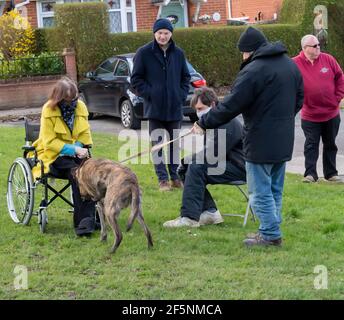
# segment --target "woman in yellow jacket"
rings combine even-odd
[[[36,147],[38,158],[43,161],[45,173],[51,172],[61,178],[68,179],[71,183],[73,193],[74,211],[74,226],[76,234],[80,236],[89,235],[94,231],[95,225],[95,204],[93,201],[83,200],[81,198],[78,186],[71,172],[73,168],[78,167],[82,161],[88,154],[88,149],[83,147],[92,144],[90,128],[88,121],[88,112],[84,103],[78,99],[78,90],[75,82],[67,78],[63,78],[57,82],[52,91],[47,102],[43,107],[41,118],[39,139],[32,144]],[[38,178],[41,174],[41,170],[40,166],[33,167],[33,174],[34,178]]]

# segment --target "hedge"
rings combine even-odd
[[[220,27],[203,29],[180,29],[175,31],[173,37],[176,42],[185,52],[187,58],[200,73],[204,75],[209,85],[214,86],[228,85],[232,82],[238,72],[242,57],[236,46],[239,36],[246,28],[242,26],[238,27]],[[82,44],[78,47],[78,66],[79,76],[81,76],[87,71],[92,69],[108,56],[136,51],[138,47],[153,39],[152,33],[148,32],[135,32],[137,33],[114,34],[110,35],[108,41],[107,46],[100,48],[94,43],[92,55],[88,48],[88,43]],[[297,54],[299,45],[293,39],[299,39],[302,33],[297,27],[289,25],[263,25],[259,27],[271,41],[283,40],[291,54]],[[49,37],[47,48],[56,50],[56,41],[51,37]],[[55,30],[48,30],[52,35],[56,34]],[[43,35],[46,31],[40,31]]]
[[[210,28],[206,30],[202,29],[187,29],[175,32],[174,38],[179,46],[183,48],[188,59],[200,73],[204,75],[209,85],[217,87],[223,85],[228,85],[233,81],[237,73],[242,62],[242,56],[236,46],[241,33],[246,29],[241,26],[239,27],[226,27]],[[295,54],[298,52],[298,45],[293,42],[293,39],[298,38],[300,33],[299,29],[293,26],[283,25],[262,25],[258,27],[263,31],[270,41],[282,40],[286,45],[290,53]]]
[[[152,32],[139,32],[119,34],[110,34],[106,32],[108,18],[105,6],[101,3],[81,3],[77,4],[65,4],[56,6],[56,18],[59,25],[54,29],[39,30],[36,35],[46,44],[41,47],[51,50],[61,49],[68,41],[76,46],[79,76],[92,69],[107,57],[118,54],[136,51],[138,47],[153,39]],[[187,57],[197,70],[203,74],[209,85],[214,86],[228,85],[233,81],[239,69],[241,62],[241,56],[236,46],[240,34],[245,30],[246,26],[225,26],[219,27],[210,26],[202,28],[188,28],[175,30],[173,37],[177,44],[184,50]],[[300,49],[300,39],[304,34],[312,33],[313,25],[313,8],[319,4],[327,5],[329,12],[329,44],[327,50],[337,58],[344,67],[344,33],[343,20],[340,13],[344,12],[344,1],[325,0],[320,2],[316,0],[284,0],[279,24],[257,25],[266,35],[271,42],[281,40],[286,46],[290,56],[296,55]],[[86,27],[85,22],[92,25]]]
[[[72,3],[55,5],[54,9],[55,13],[56,25],[55,33],[52,37],[52,46],[74,47],[76,51],[78,73],[82,74],[89,70],[90,67],[94,65],[94,61],[103,59],[107,53],[102,54],[109,46],[109,17],[106,3],[91,2],[89,3]]]

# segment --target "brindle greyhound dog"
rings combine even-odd
[[[84,161],[73,173],[79,186],[81,197],[98,202],[98,209],[101,225],[101,241],[107,240],[107,235],[104,216],[112,228],[115,236],[115,240],[110,253],[114,253],[122,241],[122,234],[117,220],[121,210],[127,207],[131,204],[131,213],[128,220],[127,227],[128,232],[131,228],[133,223],[136,218],[142,227],[147,239],[149,248],[153,246],[152,236],[147,226],[144,221],[141,204],[141,193],[136,175],[130,169],[125,166],[106,159],[96,159],[90,158]]]

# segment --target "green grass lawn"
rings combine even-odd
[[[114,238],[110,230],[107,243],[99,242],[99,231],[89,239],[75,237],[72,225],[72,218],[67,206],[59,199],[48,210],[49,221],[46,234],[40,234],[37,217],[33,217],[29,226],[14,225],[7,212],[6,196],[8,168],[16,157],[20,156],[24,133],[23,129],[1,126],[0,131],[0,261],[1,265],[0,280],[0,299],[344,299],[344,185],[318,183],[313,185],[300,183],[301,176],[288,174],[286,180],[283,208],[283,221],[284,246],[280,248],[264,248],[246,249],[242,243],[246,233],[256,231],[258,224],[250,220],[244,229],[241,218],[226,217],[224,224],[196,229],[165,230],[162,226],[163,222],[178,216],[181,200],[181,191],[160,194],[152,165],[130,165],[138,176],[143,192],[143,212],[154,239],[154,250],[148,250],[144,233],[136,221],[132,231],[124,234],[122,244],[114,255],[108,254]],[[211,190],[220,210],[224,212],[244,212],[245,202],[241,194],[232,186],[211,186]],[[93,157],[103,157],[116,159],[119,143],[116,137],[103,134],[94,134]],[[28,290],[14,290],[14,269],[19,264],[28,268]],[[326,266],[328,273],[328,289],[316,290],[313,284],[317,275],[313,269],[318,265]],[[119,218],[123,232],[129,212],[125,210]],[[37,191],[35,205],[39,204],[41,194]]]

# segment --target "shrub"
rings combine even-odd
[[[27,19],[22,17],[16,9],[6,13],[0,17],[0,51],[4,59],[9,59],[15,57],[21,56],[29,53],[33,50],[34,44],[34,33]]]
[[[101,60],[106,57],[103,52],[108,47],[109,25],[109,17],[106,4],[93,2],[89,3],[76,3],[56,5],[54,11],[55,9],[57,39],[61,48],[66,47],[74,47],[76,51],[76,55],[78,63],[78,73],[81,74],[89,70],[90,66],[93,66],[95,60]],[[54,38],[52,43],[56,43],[56,38]]]
[[[17,59],[6,60],[0,59],[0,79],[6,79],[16,77],[24,77],[38,75],[48,75],[63,74],[65,68],[63,60],[61,56],[57,53],[42,53],[38,55],[30,54]]]

